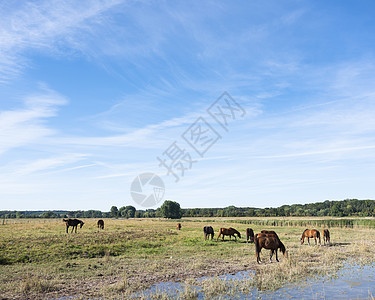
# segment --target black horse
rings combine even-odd
[[[68,229],[71,225],[72,227],[72,229],[71,234],[73,231],[75,227],[75,232],[77,232],[77,228],[79,224],[81,229],[84,224],[84,222],[80,220],[76,219],[63,219],[63,220],[66,224],[66,231],[68,234]]]
[[[246,237],[247,243],[248,243],[250,239],[250,243],[253,243],[254,241],[254,233],[252,229],[251,228],[247,228],[246,231]]]
[[[97,223],[98,229],[104,229],[104,222],[101,218],[100,221],[99,219]]]
[[[213,239],[214,235],[214,230],[212,226],[206,226],[203,228],[205,239],[205,240],[209,239],[210,234],[211,236],[211,240]]]

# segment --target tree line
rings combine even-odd
[[[326,216],[339,217],[371,217],[375,216],[375,200],[346,199],[339,201],[328,201],[305,204],[284,205],[276,208],[262,208],[229,206],[224,208],[192,208],[182,209],[178,203],[170,200],[165,201],[162,206],[156,209],[138,210],[131,205],[118,208],[113,205],[108,212],[102,212],[98,210],[58,211],[0,211],[0,218],[66,218],[68,217],[77,218],[167,218],[178,219],[182,217],[284,217],[294,216],[301,217],[322,217]]]

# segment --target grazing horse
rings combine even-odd
[[[323,232],[323,238],[324,244],[325,246],[326,242],[329,244],[330,244],[330,233],[328,229],[324,229]]]
[[[179,230],[181,229],[181,224],[179,223],[177,223],[176,229]]]
[[[104,222],[101,218],[101,220],[97,220],[99,221],[97,223],[98,229],[104,229]]]
[[[209,239],[210,234],[211,236],[211,240],[213,239],[214,235],[214,230],[212,226],[206,226],[203,228],[205,240]]]
[[[284,245],[277,236],[278,235],[261,233],[260,234],[256,234],[254,239],[255,247],[255,252],[257,260],[257,264],[261,262],[260,255],[261,249],[263,248],[271,250],[270,253],[270,262],[272,262],[272,257],[275,251],[276,253],[276,261],[279,262],[277,252],[279,248],[285,257],[286,255],[286,249]]]
[[[66,224],[66,231],[68,234],[68,229],[71,225],[72,227],[72,229],[71,234],[73,231],[75,227],[75,232],[77,232],[77,228],[79,224],[81,229],[84,224],[84,222],[80,220],[76,219],[63,219],[63,223],[64,221]]]
[[[252,229],[251,228],[247,228],[246,231],[246,240],[248,244],[250,238],[250,243],[254,242],[254,233]]]
[[[236,238],[235,233],[240,239],[241,237],[240,232],[233,228],[220,228],[218,237],[217,238],[217,242],[219,238],[222,234],[222,240],[224,240],[224,236],[228,234],[231,241],[231,236],[233,236],[235,239],[236,241]]]
[[[278,237],[277,233],[274,231],[262,230],[261,233],[268,234],[272,234],[277,236],[275,237]]]
[[[320,232],[318,230],[312,229],[313,230],[306,229],[303,233],[301,239],[301,244],[305,243],[304,242],[305,237],[307,238],[309,246],[310,244],[309,239],[312,238],[314,238],[315,241],[315,245],[317,245],[317,239],[319,239],[319,243],[321,246]]]

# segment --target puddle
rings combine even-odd
[[[245,271],[232,275],[223,275],[216,277],[204,277],[196,280],[203,284],[206,279],[224,279],[228,284],[228,288],[232,289],[231,295],[218,295],[216,298],[227,299],[298,299],[374,299],[375,295],[375,264],[368,266],[351,265],[347,264],[336,274],[339,276],[335,279],[331,279],[324,277],[318,279],[305,281],[300,286],[292,285],[284,287],[276,291],[269,292],[253,289],[245,293],[240,291],[233,296],[233,288],[236,289],[235,281],[241,281],[252,280],[255,271]],[[134,295],[137,297],[151,298],[152,296],[161,295],[168,296],[172,298],[176,298],[180,295],[193,292],[197,299],[204,299],[213,297],[205,297],[202,287],[196,286],[188,286],[183,283],[169,282],[154,284],[151,288],[144,291],[140,294]],[[226,294],[226,290],[222,293]]]
[[[292,286],[283,288],[273,293],[266,292],[262,294],[262,298],[267,299],[274,299],[282,297],[291,299],[295,298],[310,299],[374,299],[375,295],[375,264],[370,266],[346,265],[338,272],[338,278],[330,280],[324,277],[319,280],[317,279],[313,281],[308,281],[306,286],[300,287]]]

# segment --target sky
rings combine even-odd
[[[184,208],[237,206],[244,207],[277,207],[285,204],[306,203],[352,198],[375,199],[374,183],[375,179],[375,1],[349,1],[154,1],[18,1],[2,0],[0,4],[0,210],[109,210],[112,205],[119,207],[129,205],[142,209],[159,207],[165,199],[176,201]],[[141,179],[141,195],[154,195],[155,182],[142,179],[145,172],[162,181],[164,189],[151,205],[134,198],[134,183]]]

